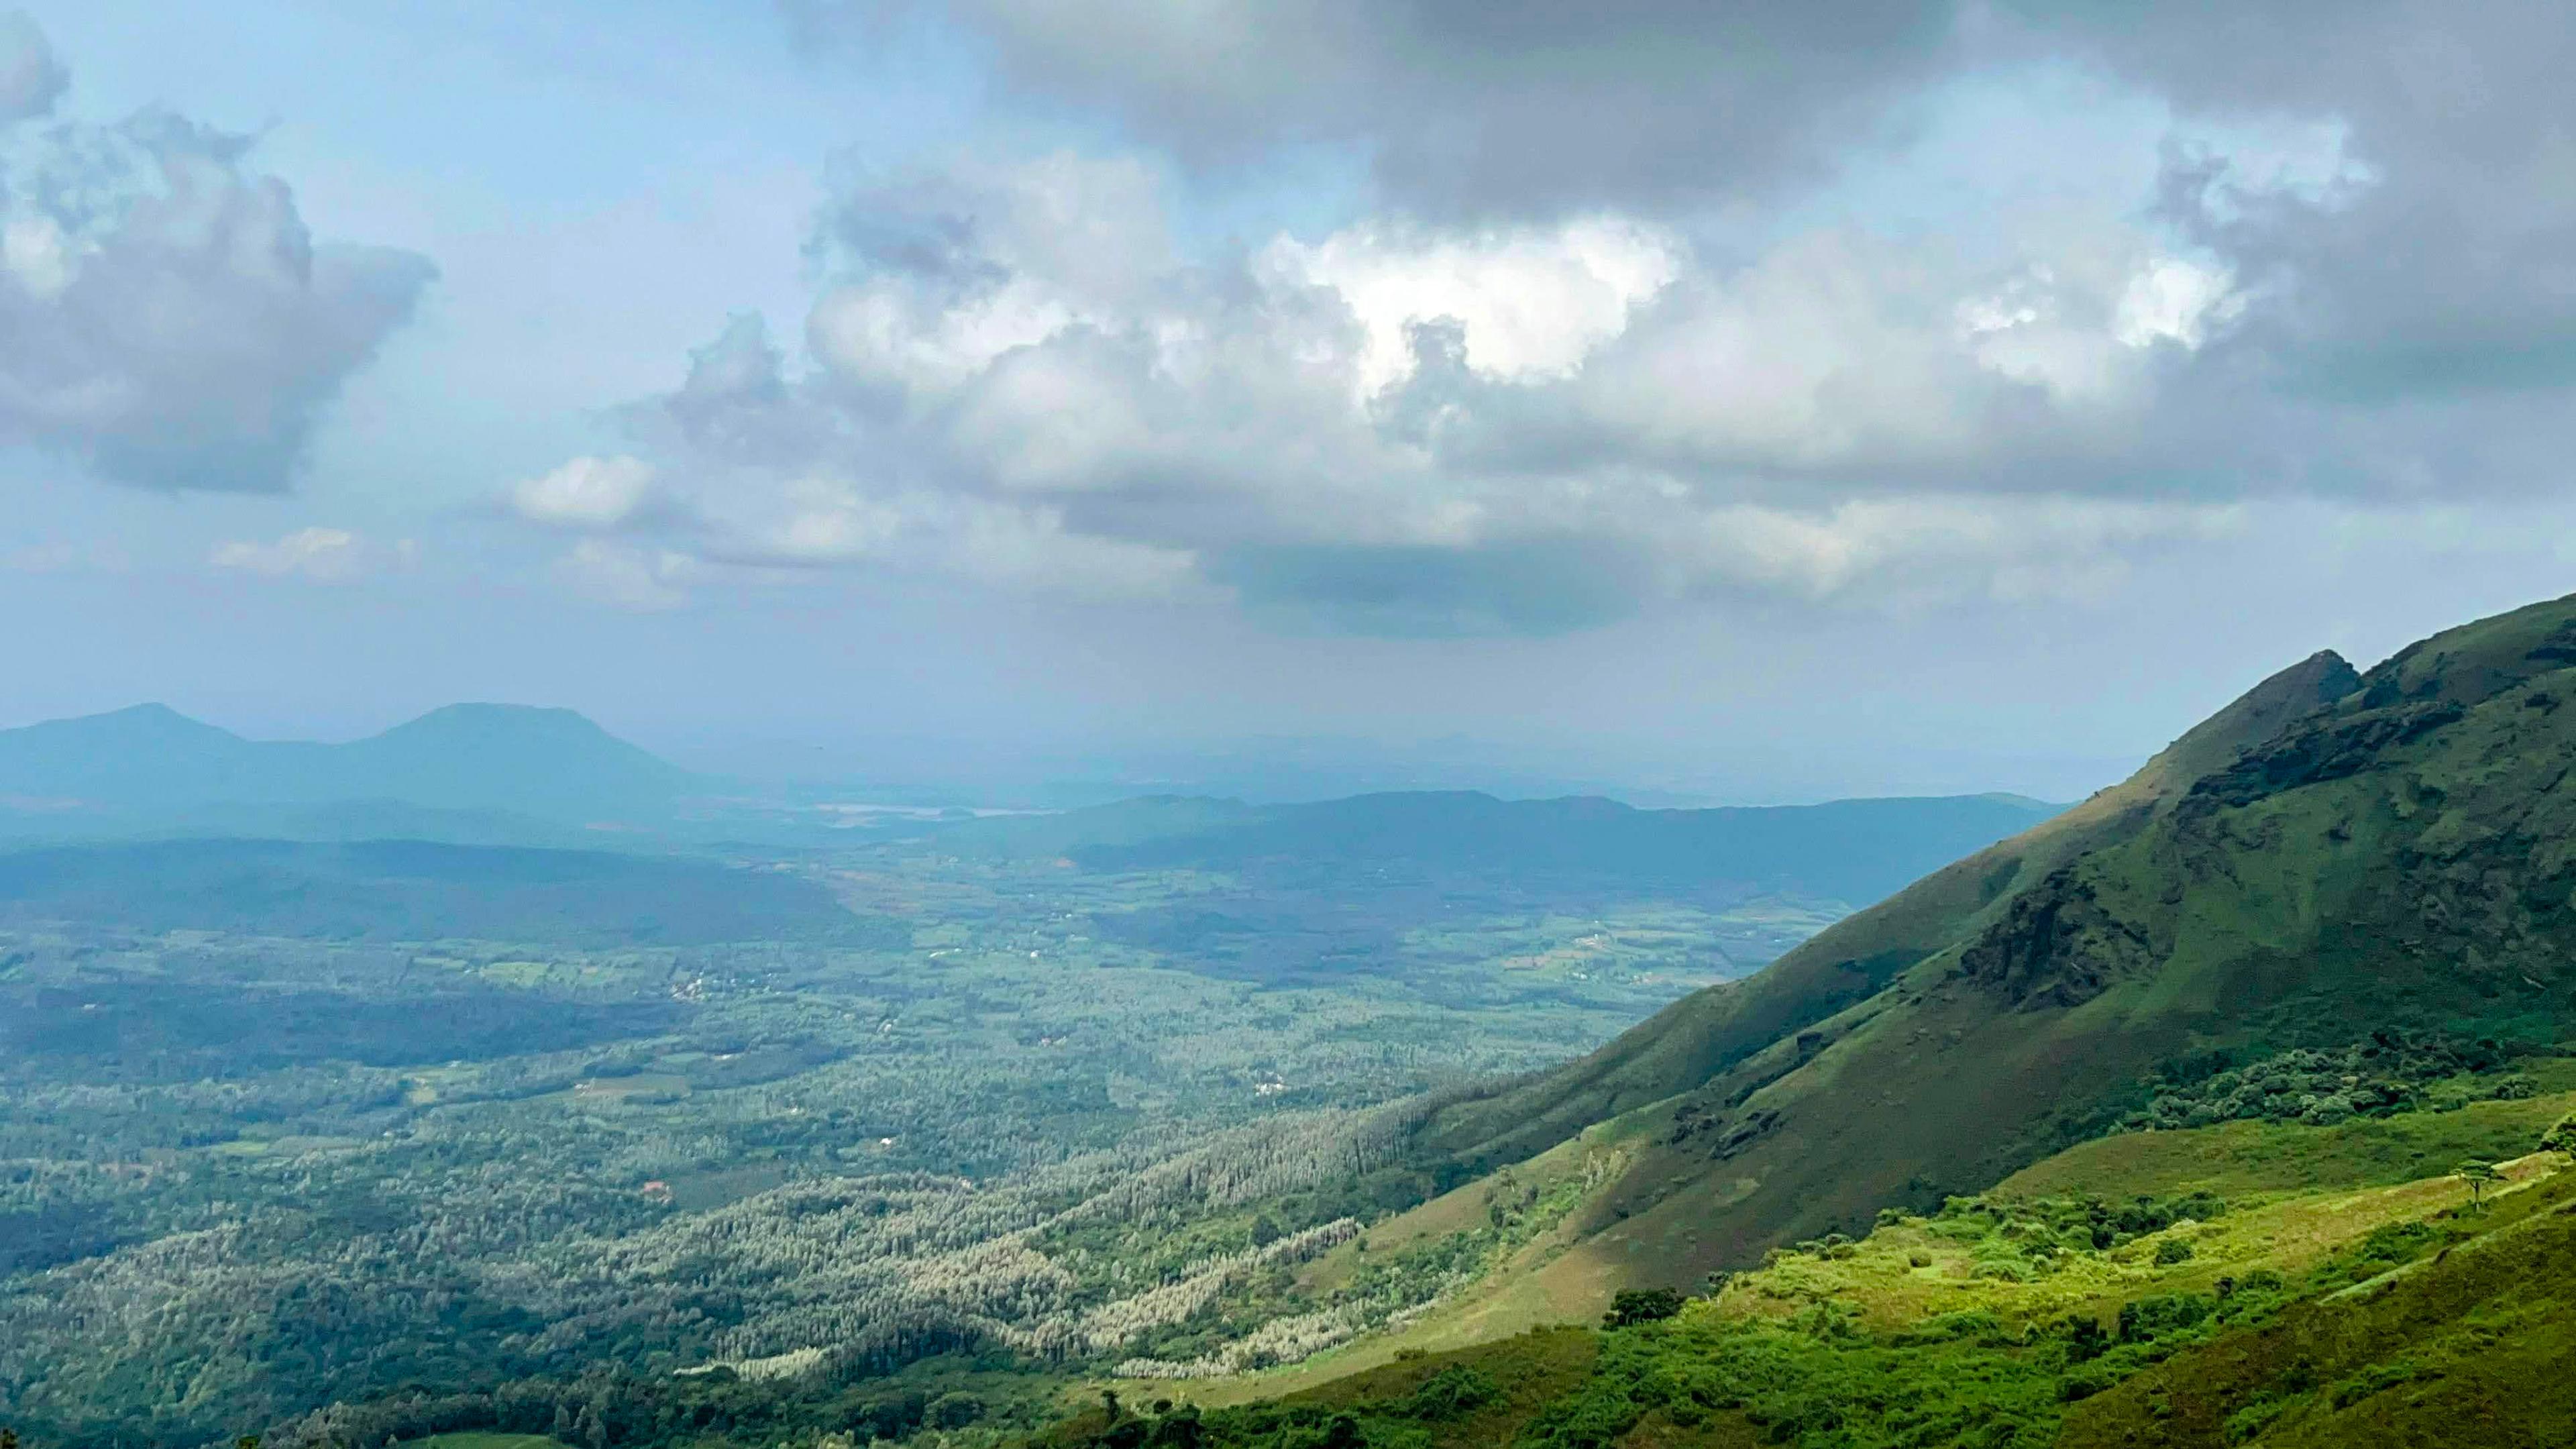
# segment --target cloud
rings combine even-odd
[[[1279,621],[1407,634],[1577,630],[1676,601],[1765,597],[1827,607],[2100,597],[2138,557],[2226,537],[2270,499],[2385,512],[2557,487],[2576,414],[2576,108],[2536,59],[2576,47],[2576,15],[2510,5],[2468,15],[2395,0],[2324,10],[2110,12],[2052,7],[1525,7],[1234,0],[1188,7],[951,0],[936,12],[977,38],[1011,93],[1107,120],[1129,148],[843,176],[817,227],[801,370],[747,317],[695,354],[685,386],[627,410],[633,450],[673,503],[639,532],[719,569],[915,569],[1016,586],[1236,603]],[[1260,180],[1281,149],[1318,141],[1366,153],[1374,180],[1333,223],[1219,246],[1191,204],[1211,179]],[[809,37],[888,23],[901,5],[794,6]]]
[[[1886,127],[1888,109],[1943,65],[1957,43],[1953,9],[1885,0],[1827,0],[1801,5],[1714,5],[1685,0],[1624,0],[1587,6],[1495,5],[1459,0],[1216,0],[1179,6],[1148,0],[782,0],[797,33],[817,48],[871,37],[926,10],[975,38],[1014,90],[1112,118],[1146,143],[1200,164],[1232,164],[1296,143],[1346,146],[1366,153],[1383,191],[1400,210],[1447,216],[1491,216],[1759,193],[1827,169],[1839,150]]]
[[[819,248],[828,279],[806,329],[814,370],[792,379],[758,319],[740,318],[697,354],[680,389],[625,410],[636,454],[575,459],[518,490],[521,515],[603,536],[581,567],[629,581],[627,596],[660,600],[674,583],[638,571],[640,536],[709,572],[895,569],[1108,598],[1225,596],[1281,619],[1398,633],[1542,632],[1586,627],[1665,602],[1736,591],[1859,602],[2092,591],[2125,551],[2203,534],[2225,500],[2141,504],[2087,494],[2125,490],[2171,371],[2229,323],[2236,297],[2228,275],[2117,227],[2041,262],[1996,268],[1833,230],[1794,235],[1742,264],[1718,265],[1670,226],[1595,212],[1548,224],[1450,226],[1369,219],[1311,241],[1286,237],[1209,261],[1183,256],[1162,187],[1131,158],[1055,157],[860,183],[829,213]]]
[[[583,539],[555,562],[554,573],[570,590],[593,602],[630,612],[649,613],[676,609],[688,601],[688,588],[704,571],[695,560],[674,551],[643,548],[601,539]]]
[[[510,505],[519,516],[540,524],[590,529],[622,528],[648,513],[659,501],[653,465],[632,456],[598,457],[577,457],[542,475],[522,481],[511,491]]]
[[[34,139],[31,162],[11,168],[0,191],[0,355],[0,439],[74,456],[111,480],[152,488],[275,493],[292,485],[318,414],[409,314],[434,272],[427,261],[406,251],[314,242],[285,183],[246,168],[247,140],[150,111],[111,128],[62,122]],[[50,109],[62,79],[40,34],[21,18],[0,22],[0,112]]]
[[[10,125],[49,114],[68,87],[69,77],[46,36],[23,10],[0,11],[0,126]]]
[[[2412,0],[2366,0],[2352,5],[2278,4],[2224,9],[2159,6],[2110,25],[2034,6],[2030,23],[2039,38],[2164,96],[2180,113],[2166,169],[2164,212],[2178,227],[2228,263],[2259,295],[2237,345],[2262,356],[2283,386],[2360,408],[2412,397],[2505,392],[2576,385],[2576,279],[2565,260],[2576,247],[2576,97],[2563,82],[2563,59],[2576,45],[2576,10],[2545,3],[2438,5]]]
[[[1254,266],[1271,284],[1321,288],[1336,294],[1365,332],[1355,380],[1363,392],[1376,392],[1402,379],[1413,367],[1411,328],[1440,320],[1457,324],[1463,364],[1478,374],[1510,381],[1570,375],[1596,346],[1626,330],[1632,310],[1673,281],[1687,252],[1680,239],[1657,227],[1604,215],[1552,227],[1446,233],[1416,227],[1388,230],[1366,223],[1309,245],[1283,236],[1265,247]]]
[[[278,578],[297,578],[320,583],[347,583],[388,566],[409,564],[416,549],[408,539],[382,550],[348,529],[315,526],[293,531],[273,542],[229,541],[215,545],[207,559],[214,568]]]

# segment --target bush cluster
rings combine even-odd
[[[2174,1064],[2151,1084],[2151,1101],[2120,1124],[2132,1130],[2179,1130],[2242,1119],[2329,1126],[2359,1116],[2388,1116],[2422,1107],[2431,1084],[2451,1077],[2499,1073],[2511,1060],[2508,1049],[2492,1039],[2462,1040],[2390,1029],[2377,1030],[2364,1040],[2338,1049],[2298,1048],[2243,1062],[2226,1050],[2203,1053]],[[2488,1089],[2488,1095],[2507,1098],[2532,1095],[2532,1084],[2523,1077],[2504,1077]]]

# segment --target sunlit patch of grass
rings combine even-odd
[[[2398,1184],[2443,1173],[2464,1157],[2492,1160],[2522,1156],[2552,1123],[2576,1108],[2576,1092],[2556,1092],[2520,1100],[2476,1102],[2449,1112],[2415,1112],[2319,1127],[2246,1121],[2183,1131],[2122,1133],[2076,1146],[2007,1178],[1988,1194],[2008,1199],[2092,1192],[2111,1197],[2202,1189],[2228,1195]]]

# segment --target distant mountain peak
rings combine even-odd
[[[457,735],[488,736],[500,734],[606,741],[627,749],[637,749],[616,737],[587,716],[568,708],[488,702],[461,702],[438,707],[381,733],[377,739],[400,735]]]
[[[83,730],[151,731],[168,734],[240,739],[232,732],[184,714],[162,702],[144,702],[113,710],[41,722],[27,729],[65,732]]]
[[[213,805],[387,802],[445,810],[491,810],[582,818],[661,814],[696,777],[619,738],[574,710],[487,702],[447,705],[373,736],[344,744],[249,740],[156,703],[0,732],[0,796],[72,800],[125,811],[166,812]]]

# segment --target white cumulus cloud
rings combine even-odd
[[[1270,243],[1256,260],[1256,272],[1272,285],[1304,285],[1330,290],[1355,318],[1366,336],[1356,363],[1356,382],[1371,393],[1398,381],[1414,368],[1409,332],[1417,324],[1449,319],[1460,325],[1465,363],[1479,374],[1512,381],[1569,375],[1596,346],[1626,329],[1632,310],[1676,278],[1687,254],[1679,238],[1661,228],[1606,214],[1553,226],[1452,233],[1362,223],[1309,245],[1284,236]]]
[[[388,560],[408,562],[413,549],[407,540],[380,552],[355,532],[339,528],[315,526],[296,530],[270,542],[237,540],[218,543],[209,553],[208,563],[217,568],[278,578],[295,577],[322,583],[346,583],[373,571]]]
[[[654,466],[633,456],[580,456],[538,476],[524,480],[511,491],[510,504],[520,516],[541,524],[590,529],[612,529],[634,520],[658,501]]]

